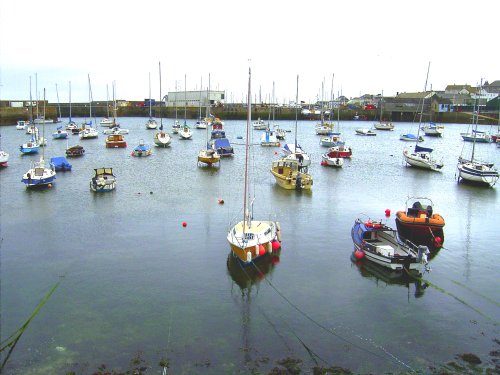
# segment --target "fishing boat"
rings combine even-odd
[[[141,140],[138,146],[135,147],[132,152],[132,156],[142,157],[151,155],[152,153],[151,145],[145,144],[143,140]]]
[[[227,239],[230,245],[232,253],[243,265],[247,265],[264,256],[268,253],[272,253],[273,249],[277,250],[281,247],[280,240],[280,226],[278,222],[270,221],[254,220],[253,213],[253,207],[254,199],[251,199],[250,194],[252,190],[249,186],[252,182],[249,176],[249,162],[254,159],[250,158],[251,146],[249,142],[250,136],[251,114],[251,72],[249,68],[248,93],[248,110],[246,129],[245,162],[244,174],[243,179],[244,183],[243,196],[243,220],[231,226],[227,235]]]
[[[118,125],[111,128],[109,128],[103,131],[103,134],[107,135],[116,134],[120,134],[122,135],[129,134],[129,130],[127,129],[121,128],[121,126],[118,126]]]
[[[424,147],[417,145],[421,137],[420,134],[422,127],[423,110],[425,105],[425,96],[422,99],[422,107],[421,105],[419,124],[418,131],[416,136],[411,135],[415,143],[414,148],[408,147],[403,150],[403,156],[406,163],[411,166],[423,169],[427,169],[435,171],[440,171],[444,165],[442,160],[438,161],[432,156],[433,149]],[[429,62],[425,84],[424,89],[425,94],[427,85],[429,72],[430,68],[430,62]]]
[[[108,135],[105,141],[106,148],[126,148],[127,146],[126,140],[122,134],[110,134],[112,135]]]
[[[21,153],[26,154],[30,154],[37,153],[39,150],[40,146],[37,140],[32,136],[31,140],[21,145],[20,144],[20,149]]]
[[[63,171],[71,171],[72,169],[72,165],[68,162],[66,158],[62,156],[58,156],[60,157],[53,157],[50,159],[50,163],[54,168],[56,172]]]
[[[217,151],[218,154],[222,157],[234,156],[234,149],[231,145],[229,140],[226,137],[224,127],[222,122],[218,119],[212,118],[211,124],[212,128],[210,136],[210,140],[208,142],[207,147]]]
[[[53,133],[52,134],[53,139],[65,139],[68,137],[68,133],[62,126],[58,126],[55,132]]]
[[[17,122],[16,129],[19,130],[26,130],[26,129],[29,125],[29,121],[22,120],[18,120]]]
[[[493,163],[482,161],[475,159],[475,155],[476,143],[479,142],[478,137],[473,137],[472,147],[471,151],[470,158],[463,157],[465,151],[465,147],[463,147],[461,156],[459,157],[457,166],[458,172],[458,183],[462,179],[471,182],[490,186],[491,187],[499,180],[499,174]],[[475,124],[473,134],[485,134],[478,131],[479,107],[478,101],[476,98]],[[482,81],[481,83],[481,89],[482,87]]]
[[[397,231],[379,221],[365,220],[357,218],[351,230],[351,236],[354,244],[355,250],[354,254],[356,259],[364,258],[375,263],[395,271],[412,270],[419,269],[421,264],[427,264],[427,256],[430,252],[427,246],[420,245],[418,246],[408,240],[403,242],[398,236]]]
[[[341,134],[337,132],[332,134],[328,136],[324,136],[320,138],[320,145],[324,147],[333,147],[343,145],[346,143],[342,140]]]
[[[285,140],[286,136],[286,132],[285,129],[280,128],[278,124],[274,124],[273,127],[274,130],[276,134],[277,139],[280,140]]]
[[[288,190],[295,190],[299,191],[304,190],[312,190],[313,181],[312,176],[303,171],[298,161],[291,159],[280,159],[272,162],[271,172],[275,179],[277,184],[281,187]]]
[[[434,204],[430,198],[422,197],[411,197],[407,200],[405,210],[396,211],[396,226],[400,239],[404,240],[408,240],[417,245],[425,245],[432,249],[442,247],[444,240],[444,233],[443,229],[445,225],[445,221],[443,217],[433,211]]]
[[[94,169],[95,173],[91,180],[89,184],[91,190],[95,192],[108,192],[112,191],[116,189],[116,178],[114,174],[112,168],[98,168]]]
[[[68,147],[65,152],[67,157],[76,157],[83,156],[85,152],[83,146],[79,145],[73,145],[75,146]]]
[[[359,129],[355,129],[356,135],[367,136],[376,136],[376,133],[372,130],[368,128],[357,128]]]
[[[258,119],[252,122],[252,126],[254,130],[266,130],[267,128],[267,126],[264,120],[263,120],[259,117]]]
[[[280,143],[275,132],[274,131],[267,128],[265,132],[261,134],[261,143],[260,141],[261,146],[274,147],[279,147]]]
[[[336,156],[338,153],[334,151],[330,152],[329,152],[322,154],[322,160],[321,164],[325,166],[330,166],[340,168],[343,166],[344,160],[343,158]]]
[[[159,107],[159,112],[160,122],[159,131],[155,133],[154,138],[154,142],[157,147],[165,148],[170,146],[171,142],[171,138],[170,134],[163,130],[162,106],[163,100],[160,100]],[[162,98],[162,90],[161,67],[161,62],[159,62],[159,78],[160,94],[160,98]]]
[[[438,137],[442,137],[444,133],[444,125],[440,125],[433,123],[435,122],[431,122],[427,124],[426,124],[422,127],[422,131],[423,129],[425,135],[429,136]]]

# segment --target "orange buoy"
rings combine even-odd
[[[264,247],[261,243],[259,246],[259,256],[263,256],[266,252]]]
[[[391,213],[391,210],[390,209],[386,209],[385,211],[385,215],[386,217],[390,217]]]

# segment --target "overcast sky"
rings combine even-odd
[[[296,78],[299,74],[299,99],[308,102],[321,98],[323,81],[325,99],[330,97],[332,77],[334,73],[333,92],[353,97],[367,93],[387,95],[423,90],[428,62],[431,62],[428,87],[441,91],[449,84],[478,84],[481,78],[491,81],[500,79],[500,49],[498,43],[498,15],[500,11],[500,0],[462,1],[435,0],[403,1],[399,0],[307,1],[168,0],[131,1],[101,0],[74,1],[60,0],[0,0],[0,100],[29,99],[29,77],[32,76],[32,94],[35,98],[35,73],[40,95],[46,90],[48,101],[57,102],[56,83],[61,102],[69,102],[69,81],[71,81],[73,102],[88,102],[87,74],[90,74],[94,100],[106,100],[107,84],[111,95],[111,82],[116,81],[117,99],[140,100],[149,97],[148,74],[151,73],[152,98],[160,97],[158,63],[162,64],[162,94],[175,90],[176,80],[179,90],[184,90],[184,75],[187,75],[187,90],[199,89],[201,78],[205,90],[211,73],[211,88],[226,91],[228,101],[242,101],[246,93],[248,65],[252,67],[252,94],[263,100],[271,94],[274,80],[277,102],[295,100]]]

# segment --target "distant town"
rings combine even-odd
[[[433,90],[422,92],[400,92],[393,96],[373,95],[367,94],[354,98],[342,96],[328,100],[319,100],[314,103],[272,103],[263,101],[257,97],[253,98],[252,117],[268,118],[272,115],[277,119],[294,120],[297,111],[299,119],[318,120],[322,117],[332,120],[381,120],[414,122],[419,120],[416,115],[422,114],[424,121],[438,121],[450,123],[467,123],[472,121],[471,114],[479,112],[482,123],[489,124],[499,123],[500,99],[500,79],[491,83],[486,82],[480,87],[463,84],[450,84],[443,91]],[[90,103],[50,103],[39,100],[0,100],[0,117],[2,125],[15,124],[17,120],[28,120],[35,116],[40,116],[45,106],[46,118],[60,119],[70,117],[88,117],[90,104],[95,117],[110,117],[116,105],[117,116],[127,117],[132,116],[148,116],[150,109],[155,117],[183,117],[185,109],[187,118],[192,119],[206,116],[208,111],[213,114],[226,119],[246,119],[246,103],[230,103],[226,101],[227,96],[224,91],[183,91],[171,92],[164,96],[162,102],[152,99],[138,101],[118,100],[114,103],[110,101],[94,101]]]

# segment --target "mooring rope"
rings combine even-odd
[[[385,359],[387,358],[379,354],[368,349],[364,348],[345,338],[339,335],[339,334],[328,328],[314,319],[289,300],[280,290],[271,283],[265,275],[258,267],[253,261],[252,264],[264,277],[264,278],[271,288],[292,307],[303,316],[311,322],[323,330],[331,334],[341,340],[347,343],[360,350],[371,354],[381,359]],[[413,371],[414,369],[381,346],[377,344],[371,340],[364,339],[365,341],[369,343],[376,348],[382,350],[386,354],[396,363]],[[362,336],[357,335],[358,338],[363,339]]]

